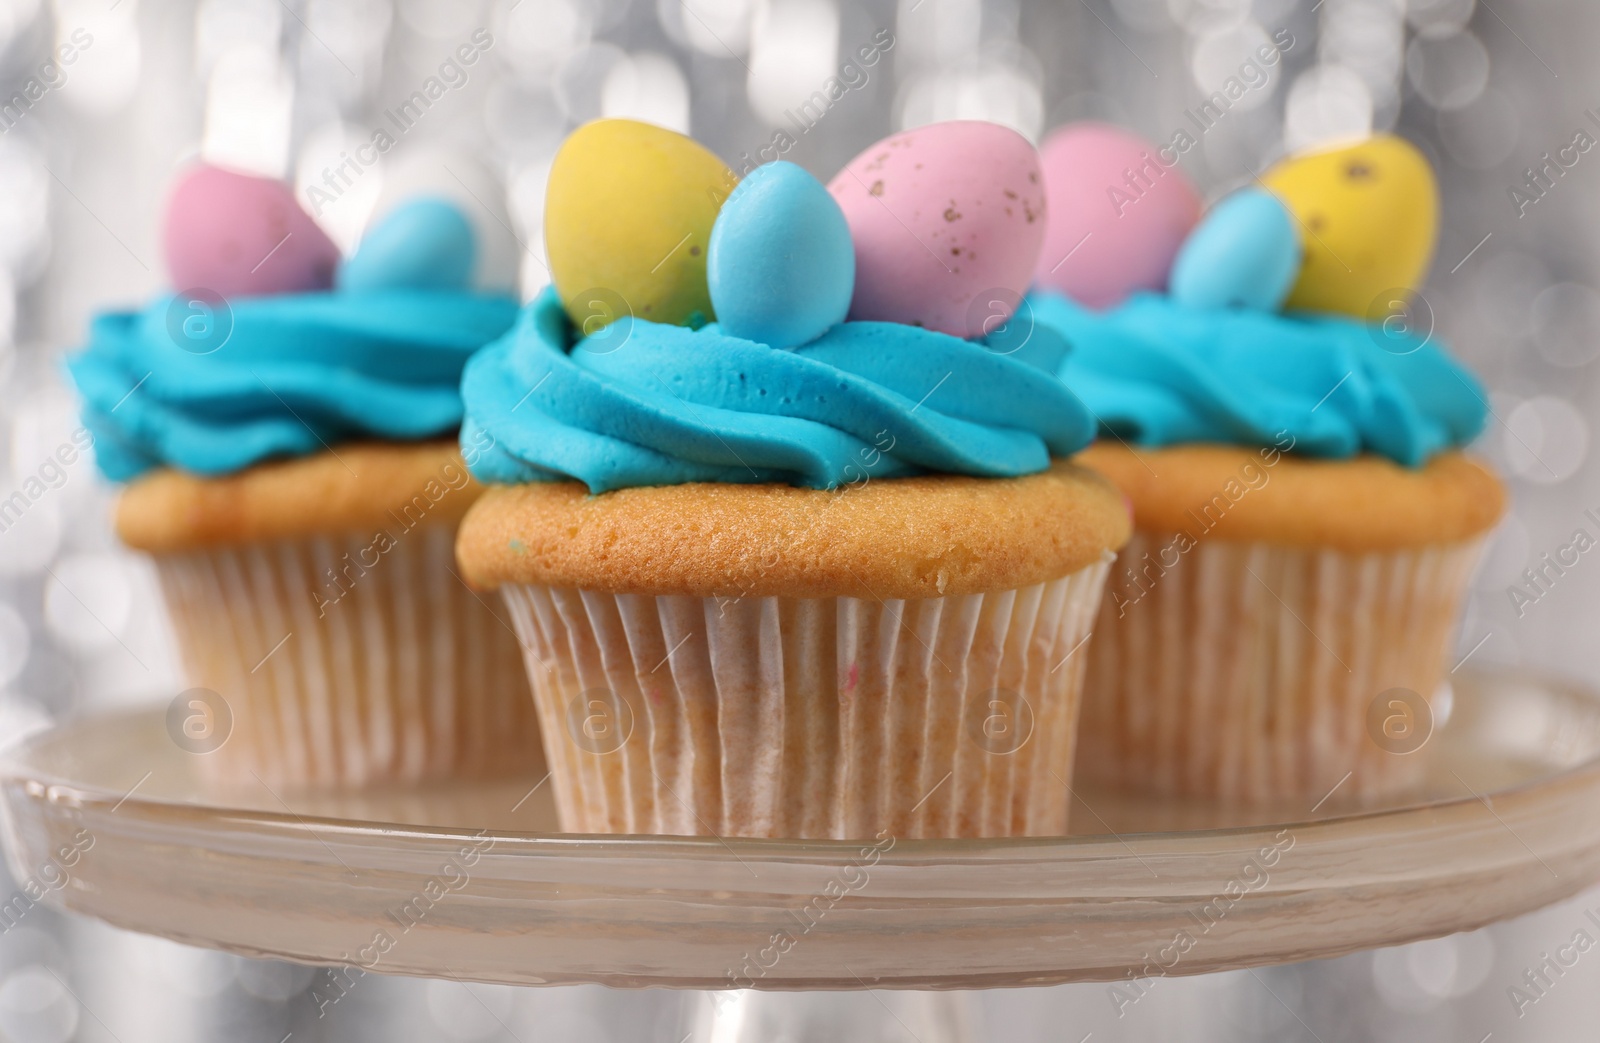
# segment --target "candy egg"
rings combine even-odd
[[[720,327],[727,333],[784,349],[806,343],[845,319],[850,306],[855,278],[855,258],[849,227],[838,204],[821,183],[797,165],[779,160],[754,169],[726,199],[713,227],[709,243],[707,272],[710,293]]]
[[[1121,128],[1097,122],[1069,124],[1047,137],[1040,152],[1051,216],[1035,274],[1036,284],[1058,291],[1089,307],[1104,308],[1115,304],[1137,290],[1164,290],[1175,254],[1200,216],[1201,198],[1177,164],[1178,154],[1170,146],[1160,149]]]
[[[476,257],[475,235],[471,224],[454,203],[428,197],[397,207],[367,231],[353,254],[338,269],[337,282],[341,289],[357,291],[391,288],[461,290],[470,284]]]
[[[1297,225],[1281,201],[1264,189],[1246,189],[1227,197],[1206,213],[1180,249],[1170,275],[1170,294],[1177,302],[1196,308],[1239,306],[1268,311],[1279,309],[1299,273],[1302,249]]]
[[[1305,260],[1285,307],[1292,309],[1340,312],[1365,318],[1378,297],[1393,289],[1415,289],[1423,279],[1434,251],[1438,221],[1438,192],[1433,173],[1425,157],[1407,141],[1384,134],[1355,145],[1288,158],[1267,172],[1262,180],[1287,206],[1304,231]]]
[[[1021,135],[994,123],[954,120],[911,129],[882,140],[857,156],[828,184],[849,225],[856,258],[855,290],[848,317],[855,320],[885,320],[921,326],[962,337],[980,336],[1010,316],[1028,288],[1045,230],[1045,201],[1037,152]]]
[[[569,136],[553,160],[546,197],[545,236],[552,280],[574,321],[586,330],[594,327],[585,302],[609,299],[638,318],[664,323],[697,325],[714,317],[706,279],[706,251],[720,204],[736,185],[736,178],[716,156],[687,137],[649,124],[623,119],[602,119],[582,126]]]
[[[205,288],[227,297],[315,291],[330,288],[340,255],[337,247],[297,202],[290,187],[281,181],[239,173],[208,165],[198,165],[178,177],[167,202],[162,238],[168,267],[175,289]]]
[[[478,290],[510,292],[517,288],[519,269],[526,251],[511,230],[517,225],[508,209],[506,188],[499,178],[485,166],[458,152],[429,147],[392,152],[393,162],[386,158],[382,186],[368,222],[368,235],[392,212],[424,197],[452,202],[471,224],[477,255],[470,284]],[[530,265],[542,278],[543,268],[535,261]]]

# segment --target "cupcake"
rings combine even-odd
[[[1129,531],[1125,504],[1109,482],[1064,460],[1092,437],[1093,420],[1053,375],[1066,346],[1058,336],[967,338],[967,315],[1026,288],[1043,227],[1036,154],[1020,136],[988,123],[937,124],[893,137],[861,155],[827,189],[796,165],[759,166],[741,184],[690,139],[628,121],[606,120],[578,129],[552,166],[545,227],[554,285],[466,368],[462,445],[476,449],[472,472],[491,486],[462,522],[457,555],[470,582],[501,591],[524,644],[563,827],[571,831],[839,838],[1047,835],[1065,832],[1085,643],[1111,557]]]
[[[458,580],[452,551],[457,524],[480,491],[458,449],[460,374],[469,354],[511,327],[518,303],[503,291],[472,288],[477,234],[461,210],[443,199],[419,198],[399,204],[367,232],[358,251],[345,261],[281,183],[202,165],[184,175],[173,190],[166,221],[166,252],[177,292],[138,310],[98,315],[85,348],[68,361],[103,474],[126,485],[117,502],[116,528],[124,543],[152,555],[191,686],[187,708],[175,705],[174,740],[202,756],[202,770],[217,781],[282,786],[361,785],[508,772],[527,765],[537,734],[516,638],[499,612]]]
[[[1485,426],[1487,394],[1433,337],[1426,301],[1412,298],[1432,252],[1437,207],[1431,172],[1413,147],[1388,137],[1286,160],[1255,186],[1219,201],[1174,245],[1150,243],[1171,279],[1151,291],[1145,256],[1104,311],[1086,305],[1074,270],[1059,271],[1029,298],[1034,319],[1073,344],[1058,373],[1101,422],[1101,439],[1077,459],[1113,480],[1131,501],[1136,531],[1114,567],[1088,667],[1079,770],[1084,780],[1134,790],[1309,809],[1338,789],[1341,801],[1398,797],[1417,785],[1434,716],[1444,713],[1448,652],[1472,569],[1506,502],[1499,479],[1461,451]],[[1120,270],[1096,263],[1092,288],[1101,295]]]

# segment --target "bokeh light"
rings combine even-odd
[[[600,94],[601,116],[630,118],[652,123],[686,134],[690,132],[690,103],[688,85],[676,62],[661,53],[642,52],[631,55],[625,55],[611,67],[602,84]]]
[[[295,85],[275,49],[259,42],[236,43],[218,57],[212,71],[206,95],[205,126],[200,152],[207,162],[268,176],[281,176],[287,170]]]
[[[529,83],[545,84],[567,56],[588,42],[593,30],[593,13],[577,0],[521,0],[497,5],[497,39],[493,51],[510,74]]]
[[[807,106],[823,111],[836,100],[828,95],[827,81],[839,72],[839,17],[834,0],[769,0],[760,7],[753,21],[747,87],[751,106],[759,116],[774,126],[789,126],[793,112]]]
[[[1461,108],[1478,99],[1489,81],[1489,59],[1487,51],[1475,35],[1468,30],[1441,37],[1417,36],[1410,44],[1406,58],[1407,78],[1420,96],[1435,108],[1448,110]]]
[[[1541,394],[1519,403],[1505,415],[1503,451],[1509,466],[1518,477],[1537,484],[1553,484],[1565,481],[1578,471],[1587,456],[1590,438],[1588,421],[1569,401],[1556,395]]]
[[[1366,82],[1353,71],[1339,65],[1317,65],[1297,76],[1289,91],[1285,114],[1285,142],[1291,150],[1357,140],[1369,134],[1373,128],[1373,99]]]
[[[1229,77],[1239,78],[1250,88],[1234,101],[1234,109],[1243,112],[1268,104],[1281,81],[1283,64],[1281,60],[1269,65],[1261,61],[1258,54],[1262,49],[1277,50],[1276,45],[1264,26],[1252,20],[1246,19],[1228,26],[1209,30],[1199,35],[1193,44],[1190,62],[1191,73],[1196,87],[1205,95],[1218,91]]]
[[[1043,131],[1043,110],[1039,66],[1032,53],[1020,44],[998,44],[987,47],[974,59],[944,70],[913,74],[902,87],[896,126],[906,128],[952,119],[979,119],[1002,124],[1037,142]]]
[[[9,1039],[34,1043],[66,1043],[74,1037],[80,1020],[80,1006],[60,978],[47,967],[30,965],[8,974],[0,985],[0,1033]]]

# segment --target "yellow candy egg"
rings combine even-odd
[[[1438,223],[1438,192],[1434,175],[1425,157],[1412,144],[1391,135],[1379,135],[1355,145],[1290,157],[1267,172],[1261,180],[1281,199],[1301,225],[1305,259],[1285,309],[1338,312],[1366,318],[1381,295],[1386,299],[1379,310],[1390,307],[1388,290],[1415,290],[1426,274],[1435,246]]]
[[[706,277],[706,255],[714,219],[737,179],[720,159],[690,138],[653,125],[625,119],[604,119],[585,124],[570,135],[555,156],[549,176],[545,212],[545,237],[552,281],[579,330],[590,334],[622,314],[667,324],[697,324],[714,318]]]

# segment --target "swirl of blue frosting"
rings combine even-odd
[[[1161,294],[1141,294],[1108,311],[1096,312],[1054,293],[1036,290],[1028,299],[1037,323],[1064,336],[1071,346],[1057,373],[1098,418],[1103,430],[1129,442],[1152,446],[1201,442],[1270,446],[1290,435],[1297,454],[1340,459],[1365,452],[1380,454],[1408,467],[1420,466],[1437,453],[1467,444],[1483,430],[1488,410],[1482,385],[1432,340],[1330,314],[1279,314],[1247,309],[1186,307]]]
[[[1043,330],[1022,345],[981,344],[910,326],[877,322],[845,322],[799,348],[783,350],[722,333],[715,324],[696,330],[624,317],[595,337],[578,341],[557,296],[549,290],[529,306],[513,330],[472,358],[462,379],[466,413],[461,435],[464,456],[476,478],[506,484],[577,479],[595,493],[621,488],[705,481],[738,483],[777,482],[826,489],[874,478],[936,473],[1005,477],[1037,472],[1086,445],[1094,433],[1093,419],[1053,374],[1066,345]]]
[[[66,364],[84,400],[84,422],[95,438],[97,463],[108,478],[123,482],[153,467],[171,466],[206,477],[230,473],[270,458],[303,455],[352,439],[416,440],[455,433],[462,419],[459,377],[470,354],[511,327],[518,305],[511,297],[463,292],[386,289],[243,298],[231,301],[231,331],[220,347],[203,354],[188,350],[169,328],[173,298],[161,297],[139,312],[104,312],[93,321],[87,346]]]

